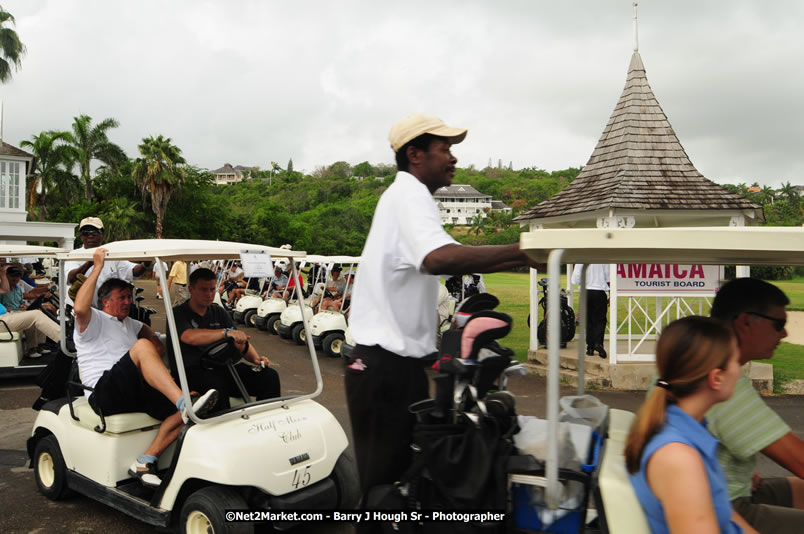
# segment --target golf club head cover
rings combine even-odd
[[[461,332],[461,345],[460,357],[466,359],[477,359],[479,350],[485,345],[497,339],[504,337],[510,332],[512,325],[512,319],[509,315],[499,312],[489,310],[476,312],[469,319]]]
[[[456,312],[468,313],[472,313],[485,310],[491,310],[495,308],[499,305],[499,300],[493,295],[489,293],[481,293],[468,298],[461,302]]]

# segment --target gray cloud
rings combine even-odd
[[[2,6],[17,17],[17,31],[29,50],[21,69],[0,91],[5,104],[4,139],[14,144],[46,129],[68,129],[73,117],[83,112],[97,119],[116,117],[122,126],[111,135],[132,157],[143,136],[162,134],[171,137],[191,163],[214,169],[225,163],[267,166],[273,161],[309,170],[336,160],[392,162],[386,136],[392,122],[411,111],[425,110],[471,130],[467,140],[455,150],[461,165],[485,166],[489,159],[551,170],[585,164],[624,86],[633,40],[631,3],[625,0],[552,2],[542,0],[409,2],[338,1],[193,1],[7,0]],[[645,1],[640,3],[640,49],[653,90],[697,168],[708,177],[719,182],[803,183],[804,159],[801,153],[804,77],[798,67],[804,59],[804,45],[799,35],[804,9],[798,1]]]

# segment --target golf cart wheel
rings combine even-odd
[[[241,523],[226,522],[225,517],[226,510],[243,510],[249,508],[242,496],[232,489],[218,486],[210,486],[201,489],[190,495],[182,507],[180,521],[180,532],[184,534],[206,534],[210,533],[239,534],[254,534],[254,523],[245,522]]]
[[[278,335],[279,331],[278,330],[278,326],[281,320],[280,314],[272,314],[267,317],[266,325],[267,323],[267,331],[271,334]]]
[[[243,317],[244,323],[247,326],[252,327],[256,327],[256,322],[257,312],[256,308],[246,311]]]
[[[326,355],[333,358],[340,357],[342,345],[345,338],[342,333],[333,333],[325,336],[322,341],[322,347]]]
[[[361,495],[358,474],[355,461],[347,452],[343,452],[337,461],[331,476],[338,492],[338,500],[336,508],[344,510],[356,509]]]
[[[34,454],[33,463],[35,478],[39,491],[50,500],[59,500],[71,494],[66,482],[66,466],[56,438],[49,434],[37,443]]]
[[[306,332],[303,323],[299,323],[293,327],[292,332],[292,337],[295,342],[300,345],[306,344]]]

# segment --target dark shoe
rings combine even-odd
[[[595,352],[593,348],[590,347],[586,349],[586,355],[590,356],[594,355]]]
[[[595,348],[599,354],[601,358],[607,358],[607,354],[602,344],[601,345],[597,345]]]
[[[137,461],[135,461],[129,469],[128,474],[133,477],[138,478],[141,483],[146,487],[155,488],[160,486],[162,481],[157,474],[155,462],[147,464],[143,464]]]

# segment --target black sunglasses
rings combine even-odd
[[[781,332],[785,328],[786,322],[786,318],[779,318],[766,315],[761,313],[755,312],[750,312],[749,310],[748,314],[760,317],[771,321],[776,331]]]
[[[83,236],[87,236],[98,235],[102,234],[102,232],[103,231],[94,229],[95,230],[83,230],[79,233]]]

